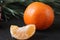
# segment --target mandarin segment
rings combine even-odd
[[[11,31],[12,35],[15,34],[16,36],[17,33],[16,32],[18,28],[16,25],[11,25],[10,29],[10,33]],[[13,30],[13,31],[12,32],[12,30]]]
[[[35,28],[33,27],[36,25],[34,25],[30,26],[27,30],[27,35],[29,36],[33,33],[31,32],[35,32]]]
[[[29,25],[28,25],[21,27],[15,26],[15,25],[10,27],[10,32],[12,36],[13,37],[17,39],[23,40],[21,39],[27,39],[33,36],[35,32],[36,28],[35,29],[35,25],[31,24]]]

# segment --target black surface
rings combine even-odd
[[[60,15],[55,15],[55,20],[52,26],[48,29],[44,31],[36,31],[35,35],[28,40],[60,40]],[[12,38],[9,31],[10,25],[13,24],[20,26],[23,26],[24,24],[23,20],[21,18],[20,20],[14,19],[15,20],[11,20],[7,22],[1,23],[0,24],[0,40],[16,40]]]

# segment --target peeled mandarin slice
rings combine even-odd
[[[17,39],[27,39],[33,36],[35,32],[36,29],[34,24],[29,24],[31,25],[22,26],[24,27],[19,27],[15,25],[11,25],[10,30],[11,36]]]

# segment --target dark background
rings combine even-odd
[[[37,30],[34,36],[27,40],[60,40],[60,15],[59,14],[55,14],[55,17],[53,25],[48,29],[43,31],[39,31]],[[23,19],[12,19],[14,20],[10,20],[7,22],[0,22],[0,40],[15,40],[15,39],[11,37],[10,33],[10,29],[9,29],[11,24],[15,24],[16,25],[21,26],[25,25],[23,21]]]

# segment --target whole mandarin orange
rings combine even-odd
[[[54,10],[48,5],[44,3],[40,2],[34,2],[29,5],[28,6],[25,11],[24,14],[24,16],[23,16],[25,24],[35,24],[38,31],[39,30],[44,30],[50,27],[52,24],[54,20]]]

